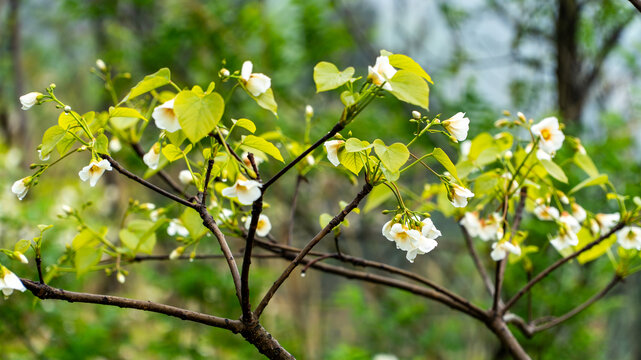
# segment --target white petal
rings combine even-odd
[[[250,80],[249,79],[253,69],[253,65],[251,61],[245,61],[242,66],[240,78],[246,81]]]
[[[248,82],[247,80],[246,86],[247,90],[255,97],[257,97],[266,92],[271,86],[271,79],[267,76],[261,73],[255,73],[250,76]]]

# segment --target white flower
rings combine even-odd
[[[580,223],[581,223],[585,220],[587,216],[586,212],[581,206],[576,203],[572,203],[571,206],[572,212],[572,216]]]
[[[549,117],[542,120],[538,123],[532,126],[531,130],[533,134],[540,137],[539,145],[542,150],[551,155],[561,148],[565,137],[563,133],[559,128],[558,118],[554,117]]]
[[[465,113],[459,112],[447,120],[442,121],[442,124],[448,132],[454,136],[458,141],[462,141],[466,139],[469,129],[469,118],[465,117]]]
[[[172,220],[171,220],[167,229],[167,233],[169,236],[173,236],[178,235],[184,237],[188,237],[189,235],[189,231],[184,227],[179,219],[174,219]]]
[[[374,66],[368,66],[368,80],[371,80],[373,84],[379,86],[384,83],[382,88],[388,91],[392,91],[392,87],[389,82],[391,78],[395,75],[396,71],[394,67],[390,65],[388,56],[378,56]]]
[[[500,214],[494,211],[487,219],[480,219],[480,225],[479,236],[483,241],[496,240],[500,240],[503,236],[502,218]]]
[[[339,166],[340,162],[338,158],[338,151],[345,141],[343,140],[331,140],[324,143],[324,147],[326,148],[328,161],[329,160],[334,166]]]
[[[571,215],[568,213],[564,211],[559,218],[559,221],[565,225],[569,230],[575,233],[579,232],[581,228],[581,226],[577,220]]]
[[[192,182],[193,182],[193,177],[190,171],[188,170],[181,170],[178,176],[179,180],[182,184],[186,185]]]
[[[38,156],[41,161],[48,161],[50,158],[50,154],[52,153],[49,153],[43,156],[41,148],[36,151],[38,152]]]
[[[169,258],[171,260],[175,260],[177,259],[184,253],[185,249],[183,246],[179,246],[170,253]]]
[[[24,292],[26,289],[19,278],[12,272],[4,266],[0,265],[0,289],[6,297],[12,294],[15,289],[19,291]]]
[[[89,165],[85,166],[78,174],[82,181],[90,180],[90,186],[93,187],[95,186],[97,182],[103,174],[105,170],[111,171],[112,169],[111,164],[105,159],[99,160],[101,161],[92,160]]]
[[[124,274],[122,272],[118,272],[117,275],[117,280],[120,284],[124,284],[126,282],[126,278]]]
[[[577,235],[569,229],[563,225],[560,229],[560,231],[558,235],[549,242],[560,252],[565,249],[569,247],[578,245],[579,241]]]
[[[271,223],[269,219],[266,215],[262,214],[261,213],[258,220],[255,234],[261,237],[265,236],[270,232],[272,227]],[[251,216],[246,218],[245,224],[245,228],[249,229],[251,222]]]
[[[29,189],[29,185],[31,181],[31,177],[26,177],[21,179],[14,182],[11,188],[11,191],[17,196],[19,200],[22,200],[26,195]]]
[[[245,205],[249,205],[259,198],[261,194],[261,189],[260,191],[261,184],[254,180],[247,180],[241,177],[239,177],[235,183],[230,187],[226,188],[222,190],[222,195],[229,198],[238,198],[239,203]]]
[[[154,108],[152,114],[152,118],[154,118],[156,126],[160,129],[163,129],[171,133],[172,133],[182,128],[174,111],[174,98]]]
[[[155,143],[151,148],[143,157],[143,162],[151,169],[157,169],[159,163],[160,157],[160,145],[159,143]]]
[[[224,208],[218,213],[217,218],[217,220],[224,222],[230,221],[233,217],[234,214],[232,210]]]
[[[410,229],[405,225],[398,223],[394,223],[389,229],[388,235],[389,235],[388,239],[395,242],[398,249],[405,251],[410,251],[416,248],[414,244],[419,242],[422,235],[421,232],[415,229]],[[386,229],[385,225],[383,229],[384,235],[386,230]]]
[[[458,207],[460,208],[466,206],[468,202],[468,198],[471,198],[475,195],[470,190],[457,184],[451,183],[450,186],[450,192],[448,193],[449,199],[451,203],[454,207]]]
[[[22,106],[22,110],[27,110],[29,109],[38,103],[38,98],[39,96],[43,96],[44,95],[38,92],[31,92],[24,95],[19,98],[20,101]]]
[[[507,187],[509,183],[510,189],[509,187],[508,192],[516,193],[516,192],[519,187],[519,183],[515,180],[513,180],[513,176],[510,172],[506,172],[501,175],[501,178],[506,179],[505,184],[506,188]]]
[[[29,262],[25,255],[22,252],[18,251],[14,251],[13,253],[13,257],[17,260],[24,264],[28,264]]]
[[[559,210],[553,207],[541,204],[536,207],[535,208],[533,212],[537,217],[540,220],[547,221],[551,221],[558,218],[559,216]]]
[[[521,254],[521,250],[519,246],[513,244],[509,241],[505,241],[501,242],[496,242],[492,244],[492,251],[490,255],[494,261],[498,261],[502,260],[506,257],[508,252],[512,253],[518,256],[522,255]]]
[[[107,70],[105,62],[101,59],[97,59],[96,61],[96,65],[99,70],[103,71],[103,72]]]
[[[625,249],[634,249],[641,250],[641,228],[637,226],[626,226],[617,232],[617,238],[620,246]]]
[[[242,66],[241,73],[241,77],[247,90],[255,97],[257,97],[266,92],[271,86],[271,79],[267,76],[261,73],[252,73],[253,65],[251,61],[245,61]]]
[[[595,215],[595,218],[599,226],[601,234],[606,233],[620,221],[620,214],[616,213],[612,214],[606,214],[600,213]]]
[[[421,229],[421,232],[424,237],[431,239],[436,239],[436,238],[441,236],[441,232],[437,229],[430,218],[425,218],[422,222],[423,225]]]
[[[460,150],[461,158],[463,159],[467,159],[469,155],[471,148],[472,143],[471,140],[466,140],[460,143]]]
[[[553,153],[552,155],[548,153],[541,149],[538,149],[536,152],[536,157],[540,160],[549,160],[551,161]]]
[[[388,354],[380,353],[381,354],[377,354],[371,359],[374,360],[398,360],[398,357],[392,354]]]
[[[423,225],[421,229],[421,235],[417,239],[413,239],[412,242],[413,248],[407,250],[406,259],[411,262],[413,262],[417,255],[420,255],[428,253],[434,249],[438,244],[435,240],[437,237],[441,236],[441,232],[435,227],[431,219],[427,218],[422,221]]]
[[[111,139],[109,143],[109,150],[113,152],[117,152],[121,150],[122,149],[122,145],[119,139],[115,137]]]
[[[481,223],[478,216],[478,212],[466,212],[460,222],[460,223],[466,230],[470,236],[475,237],[480,235],[481,229]]]

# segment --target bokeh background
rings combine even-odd
[[[236,71],[245,59],[252,59],[255,71],[270,75],[279,106],[279,119],[249,103],[232,98],[230,114],[255,120],[261,133],[278,127],[290,138],[303,137],[305,104],[315,108],[311,137],[319,137],[335,122],[342,108],[336,93],[316,95],[311,70],[318,61],[330,61],[342,68],[353,65],[363,77],[381,49],[407,54],[422,64],[436,82],[431,88],[431,115],[465,111],[471,120],[471,135],[490,129],[503,110],[520,111],[535,119],[554,114],[563,120],[568,134],[580,136],[599,168],[608,174],[622,193],[640,195],[641,147],[641,14],[624,0],[486,0],[464,1],[390,0],[155,0],[0,0],[0,247],[12,247],[16,240],[37,236],[36,224],[55,224],[44,243],[45,264],[55,261],[76,233],[72,223],[57,218],[63,204],[77,207],[91,199],[91,220],[117,234],[118,219],[130,198],[162,204],[161,200],[111,173],[94,189],[79,182],[76,173],[88,160],[81,155],[52,170],[20,203],[9,190],[14,180],[28,175],[44,130],[56,122],[58,112],[49,105],[21,112],[18,96],[57,83],[56,95],[81,112],[106,109],[111,101],[100,80],[89,71],[99,57],[119,72],[130,72],[131,78],[116,82],[120,95],[145,75],[168,66],[175,83],[208,85],[223,66]],[[369,359],[380,353],[391,353],[402,359],[494,359],[508,356],[483,325],[414,295],[309,271],[306,277],[293,276],[266,311],[265,325],[284,346],[303,359]],[[241,359],[260,358],[252,346],[228,332],[153,314],[94,306],[35,300],[30,294],[17,294],[0,301],[0,359]],[[128,265],[130,273],[124,285],[100,271],[77,278],[73,273],[56,279],[52,285],[72,290],[105,293],[147,299],[236,318],[236,301],[224,264],[213,260],[198,262],[147,263]],[[634,276],[605,299],[564,325],[521,341],[535,359],[641,359],[640,281]],[[436,251],[410,264],[379,233],[385,218],[378,209],[350,218],[350,226],[343,234],[344,251],[400,266],[424,274],[487,307],[489,300],[467,254],[456,225],[435,214],[435,221],[444,234]],[[533,290],[534,315],[560,314],[597,292],[610,277],[612,266],[606,258],[585,265],[571,264]],[[323,212],[336,213],[339,200],[349,201],[358,188],[325,161],[303,181],[297,209],[294,244],[303,245],[318,229],[318,216]],[[409,108],[391,98],[368,109],[349,130],[362,139],[409,140]],[[275,237],[287,236],[291,200],[296,174],[289,174],[268,198]],[[260,259],[252,279],[253,295],[264,291],[286,264],[280,260]],[[522,268],[511,268],[504,287],[509,294],[515,292],[527,277]],[[615,210],[602,197],[588,192],[584,207],[596,212]],[[404,185],[419,195],[428,178],[419,170],[411,174]],[[145,167],[132,151],[124,150],[116,157],[141,174]],[[156,253],[167,254],[177,243],[160,232]],[[34,266],[13,263],[9,266],[21,276],[35,278]],[[551,251],[535,259],[535,270],[559,257]],[[441,138],[433,137],[424,146],[450,146]],[[266,164],[261,171],[274,174],[279,164]],[[199,251],[216,251],[215,244],[200,246]],[[477,244],[483,255],[490,253],[487,244]],[[581,175],[568,168],[569,176],[576,180]],[[242,248],[239,240],[231,247]]]

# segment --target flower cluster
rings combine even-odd
[[[396,243],[396,248],[407,252],[406,255],[407,260],[413,263],[417,255],[425,254],[433,250],[438,244],[435,239],[441,235],[441,232],[437,229],[428,217],[419,222],[411,221],[407,223],[396,222],[392,220],[385,223],[382,229],[382,233],[387,239]]]
[[[248,92],[251,93],[254,97],[258,97],[267,91],[271,86],[271,79],[264,74],[260,73],[252,73],[253,65],[251,61],[245,61],[242,66],[240,77]]]
[[[555,117],[547,117],[531,127],[532,134],[539,138],[539,149],[536,154],[539,159],[544,160],[550,160],[555,155],[556,151],[562,147],[565,137],[563,133],[560,129],[558,119]]]
[[[222,195],[229,198],[237,198],[238,202],[244,205],[250,205],[261,196],[261,185],[258,181],[252,180],[248,180],[241,176],[239,176],[236,182],[230,187],[224,188],[222,191]]]
[[[495,241],[492,245],[492,251],[490,255],[494,261],[499,261],[505,258],[508,252],[518,256],[521,256],[521,247],[504,238],[503,219],[499,213],[495,212],[491,214],[486,218],[480,218],[478,212],[466,212],[460,222],[471,237],[478,237],[485,241]]]

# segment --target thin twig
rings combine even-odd
[[[300,161],[303,159],[311,152],[326,141],[344,128],[344,126],[340,121],[326,134],[315,143],[313,144],[299,155],[298,157],[293,160],[282,169],[262,186],[262,190],[263,192],[277,180],[282,176]]]
[[[212,326],[230,330],[235,333],[241,331],[243,327],[242,323],[239,321],[196,312],[172,306],[157,303],[149,301],[145,301],[107,295],[75,292],[68,291],[52,287],[25,279],[20,279],[25,287],[37,297],[44,300],[51,299],[64,300],[70,302],[89,303],[135,309],[158,313]]]
[[[632,5],[640,12],[641,12],[641,0],[629,0]]]
[[[371,184],[366,183],[351,203],[349,204],[343,209],[315,236],[308,243],[292,261],[270,288],[257,307],[255,311],[256,318],[259,318],[262,312],[283,282],[288,278],[291,273],[301,261],[312,249],[323,238],[335,227],[339,225],[352,210],[357,207],[361,200],[366,197],[373,188]]]
[[[155,173],[174,191],[181,194],[183,197],[187,198],[188,196],[184,191],[181,186],[174,182],[168,174],[162,170]],[[138,156],[142,159],[145,154],[144,150],[140,144],[141,143],[132,143],[131,146]]]
[[[162,255],[138,255],[130,259],[124,260],[124,261],[132,263],[138,262],[153,261],[186,260],[190,261],[195,260],[222,259],[226,256],[222,254],[197,254],[193,257],[189,255],[182,255],[174,259],[170,259],[170,254],[166,254]],[[280,256],[271,254],[252,254],[252,258],[275,258]],[[234,254],[233,257],[241,257],[243,254]]]
[[[258,223],[263,207],[263,192],[253,203],[252,207],[250,225],[247,234],[241,273],[241,304],[243,320],[245,321],[249,321],[251,314],[251,306],[249,296],[249,273],[250,269],[252,252],[254,243],[254,239]],[[256,180],[260,182],[261,180],[260,176],[253,154],[249,153],[247,156],[255,174],[256,174]]]
[[[207,166],[205,177],[205,181],[203,187],[203,191],[201,200],[201,204],[206,207],[207,206],[206,202],[206,198],[207,196],[209,183],[214,163],[214,159],[210,158],[208,161]]]
[[[597,245],[618,231],[625,226],[625,222],[621,222],[617,224],[609,231],[579,250],[564,258],[561,258],[538,274],[531,280],[508,301],[502,311],[504,313],[512,306],[527,292],[536,284],[552,272],[569,261],[579,256],[579,255]]]
[[[130,172],[124,168],[115,160],[110,156],[106,154],[101,154],[101,157],[108,160],[112,167],[117,171],[129,178],[158,193],[185,206],[195,209],[197,209],[197,205],[175,195],[149,182]]]

